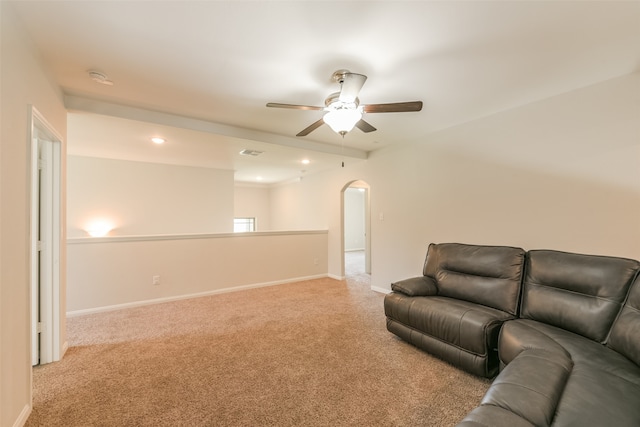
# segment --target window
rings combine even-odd
[[[251,232],[255,231],[255,217],[246,217],[242,218],[234,218],[234,232]]]

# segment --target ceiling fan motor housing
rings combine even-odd
[[[330,95],[325,99],[325,103],[326,109],[356,109],[359,104],[359,99],[356,97],[353,103],[346,103],[339,100],[341,92],[335,92]]]

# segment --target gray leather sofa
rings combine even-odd
[[[452,243],[430,244],[423,270],[423,276],[403,280],[392,284],[392,293],[386,295],[384,302],[388,330],[408,342],[477,376],[492,377],[497,373],[499,365],[497,349],[499,332],[504,321],[516,319],[526,252],[520,248],[497,246],[481,246]]]
[[[480,404],[461,421],[459,427],[484,426],[506,427],[535,426],[640,426],[640,279],[638,275],[640,264],[636,260],[550,251],[534,250],[526,253],[516,318],[506,319],[501,328],[497,342],[500,371]],[[402,282],[385,299],[386,316],[394,316],[397,311],[394,294],[402,292]],[[459,366],[453,354],[445,354],[443,358]],[[402,320],[391,319],[392,333],[394,323]],[[452,326],[441,324],[440,328],[447,329]],[[470,249],[462,245],[466,254]],[[414,305],[403,300],[405,306]],[[432,255],[432,244],[427,257]]]

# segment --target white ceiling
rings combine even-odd
[[[343,158],[361,162],[366,153],[389,145],[424,141],[430,133],[487,115],[640,70],[640,2],[522,1],[262,1],[19,1],[13,5],[65,95],[70,112],[68,135],[69,153],[237,170],[235,180],[252,182],[260,174],[265,184],[279,182],[328,168],[339,167]],[[320,118],[323,112],[265,108],[267,102],[322,105],[326,96],[340,89],[330,78],[333,71],[344,68],[369,76],[359,96],[363,104],[421,100],[425,103],[422,112],[369,114],[364,118],[379,130],[365,135],[357,129],[342,138],[325,125],[302,139],[293,135]],[[104,86],[88,79],[87,70],[102,70],[115,85]],[[265,151],[257,158],[238,157],[237,152],[243,148]],[[147,143],[151,135],[160,134],[168,140],[162,147]],[[306,167],[299,163],[305,156],[313,162]]]

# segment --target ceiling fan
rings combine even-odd
[[[337,133],[343,136],[355,127],[366,133],[377,130],[362,118],[363,113],[409,112],[422,110],[422,101],[403,102],[393,103],[360,105],[358,95],[368,76],[351,72],[343,69],[334,72],[332,76],[333,80],[340,84],[340,91],[330,94],[325,101],[325,107],[277,103],[267,103],[266,107],[284,108],[306,110],[323,110],[327,112],[323,117],[300,132],[296,136],[301,137],[307,135],[322,125],[326,123]]]

